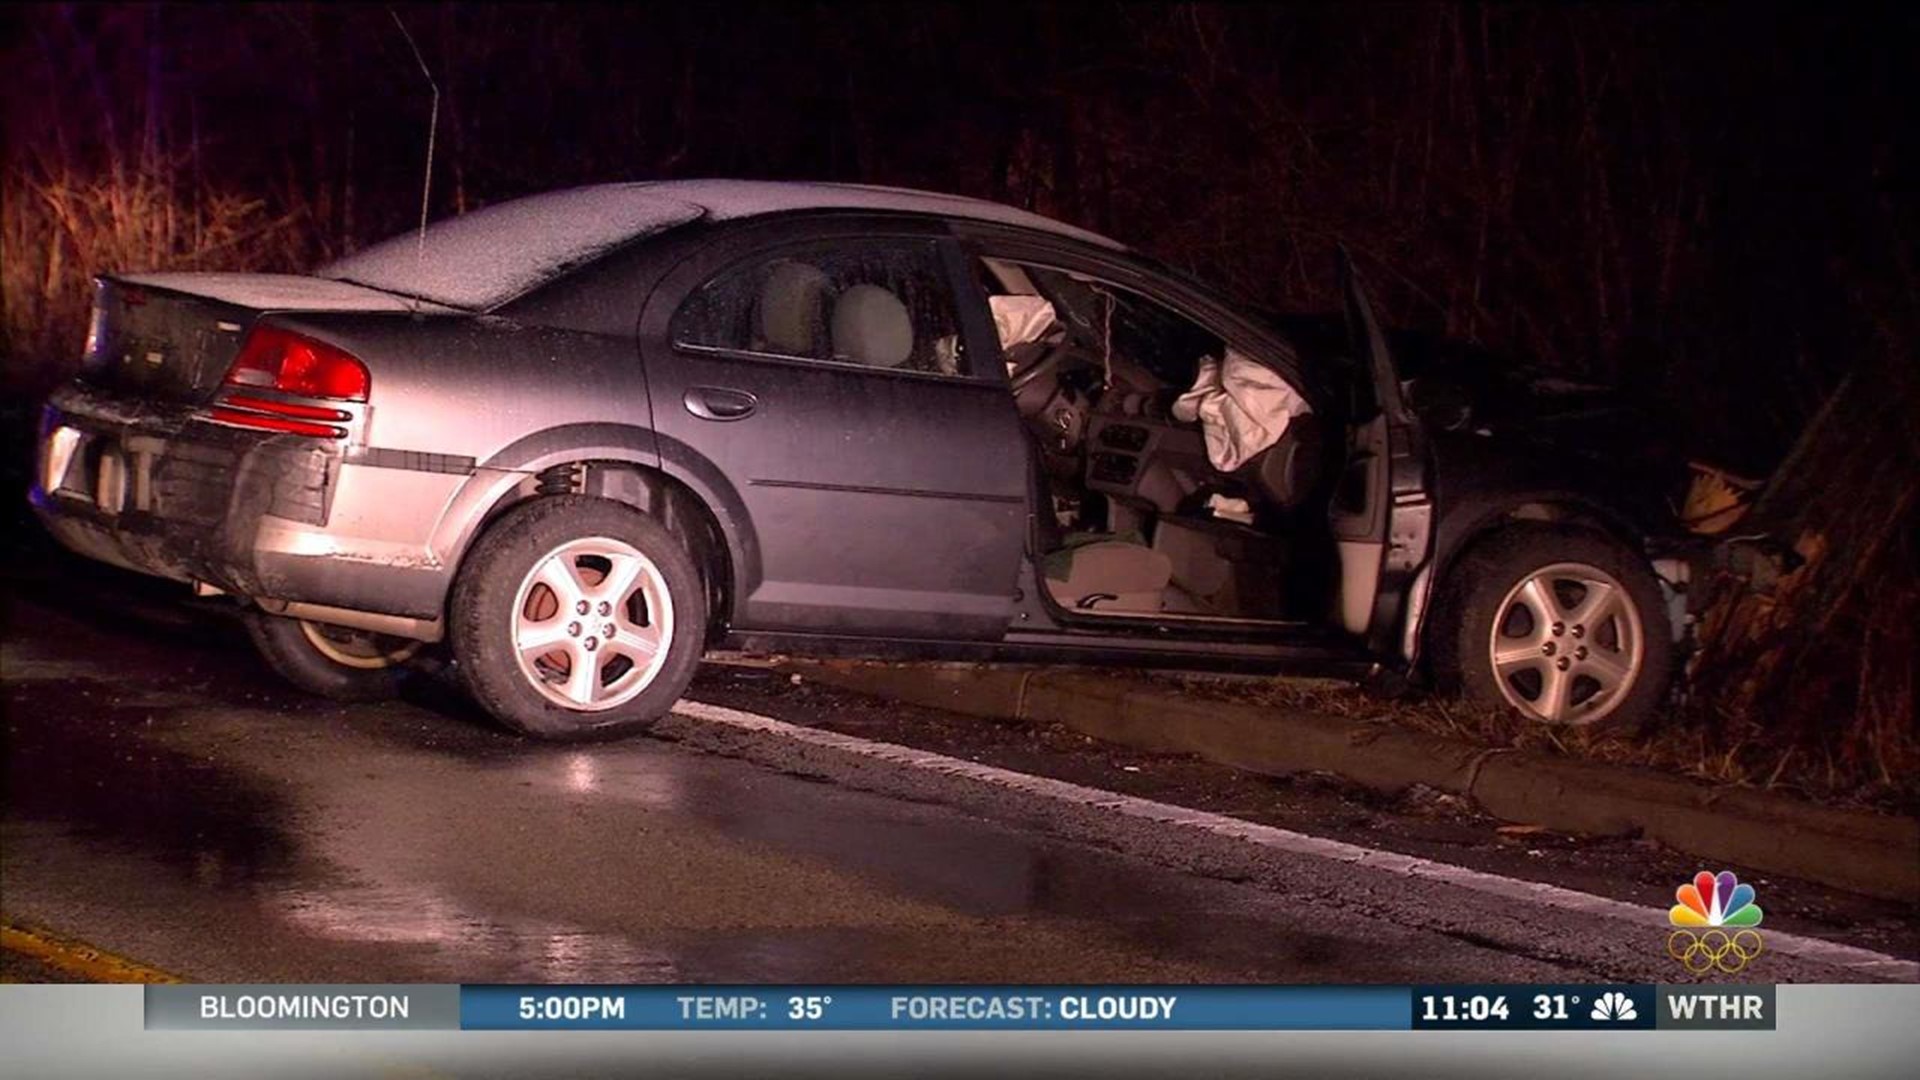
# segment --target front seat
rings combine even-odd
[[[1257,493],[1269,504],[1281,510],[1293,510],[1310,502],[1317,494],[1326,473],[1328,449],[1324,426],[1313,413],[1293,416],[1279,440],[1244,464],[1233,474]]]
[[[846,289],[835,303],[830,323],[833,357],[872,367],[897,368],[907,363],[914,350],[914,333],[911,316],[905,304],[889,290],[874,284],[859,284]]]

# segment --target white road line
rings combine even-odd
[[[684,699],[672,711],[688,719],[776,736],[900,766],[938,772],[1057,801],[1094,806],[1129,817],[1243,840],[1266,848],[1440,882],[1476,892],[1653,927],[1666,927],[1666,911],[1542,883],[1523,881],[1483,871],[1301,833],[1272,826],[967,761],[932,752],[789,723],[758,714]],[[1860,971],[1866,976],[1910,982],[1920,981],[1920,962],[1805,936],[1770,931],[1765,934],[1766,950]]]

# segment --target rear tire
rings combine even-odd
[[[1536,722],[1569,729],[1642,731],[1655,719],[1665,699],[1674,660],[1671,628],[1660,585],[1642,555],[1596,531],[1562,526],[1520,525],[1506,528],[1476,543],[1450,571],[1451,584],[1434,628],[1435,666],[1443,684],[1487,705],[1511,709]]]
[[[338,701],[360,702],[384,700],[398,695],[407,663],[422,645],[417,641],[249,610],[242,616],[255,649],[278,674],[301,690]]]
[[[490,715],[523,734],[549,740],[605,739],[640,733],[669,711],[682,695],[703,655],[707,621],[702,576],[685,546],[662,523],[624,504],[587,496],[561,495],[539,498],[509,511],[479,538],[461,568],[450,603],[451,647],[470,693]]]

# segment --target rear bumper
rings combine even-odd
[[[304,602],[416,618],[438,618],[450,575],[425,544],[460,478],[352,464],[338,443],[233,429],[199,420],[187,406],[130,406],[74,386],[56,393],[42,415],[30,502],[53,538],[78,554],[147,574],[188,582],[205,582],[242,596]]]

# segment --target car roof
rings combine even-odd
[[[620,187],[701,207],[710,220],[723,221],[780,213],[811,210],[877,211],[915,213],[1013,226],[1056,235],[1115,250],[1127,250],[1124,245],[1106,236],[1022,209],[977,198],[905,188],[845,183],[700,179],[601,185],[605,188]]]
[[[834,211],[909,213],[1014,226],[1120,251],[1126,248],[1109,238],[1029,212],[983,200],[907,189],[828,183],[725,180],[676,180],[593,185],[529,195],[435,222],[421,234],[400,234],[318,268],[313,274],[467,310],[489,310],[621,245],[698,220],[722,222],[793,212]]]

